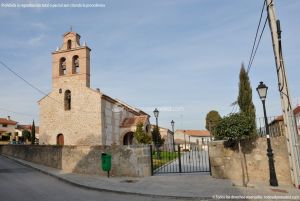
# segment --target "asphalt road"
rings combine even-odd
[[[0,200],[3,201],[124,201],[128,200],[133,201],[148,201],[169,200],[173,200],[173,199],[145,197],[143,196],[113,193],[107,192],[102,192],[80,188],[69,184],[47,175],[28,167],[23,166],[15,162],[0,155]]]

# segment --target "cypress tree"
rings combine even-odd
[[[250,83],[248,74],[245,69],[243,64],[242,64],[239,76],[239,90],[238,101],[237,101],[241,112],[250,117],[251,117],[253,125],[253,136],[257,135],[256,134],[256,120],[255,107],[252,101],[252,89]]]
[[[34,145],[35,143],[35,126],[34,119],[32,125],[31,138],[31,144]]]

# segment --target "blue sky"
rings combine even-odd
[[[175,120],[175,129],[205,129],[205,115],[211,110],[218,110],[222,117],[233,111],[230,104],[236,100],[238,93],[238,75],[242,61],[247,66],[263,0],[229,0],[225,1],[215,0],[176,0],[152,1],[130,0],[66,1],[51,1],[51,2],[102,3],[105,8],[0,8],[0,59],[26,79],[46,93],[51,92],[51,52],[61,45],[63,33],[69,31],[71,25],[81,36],[81,42],[86,41],[91,50],[91,88],[98,88],[109,96],[122,100],[133,106],[143,108],[166,107],[183,108],[185,111],[160,111],[159,124],[164,127],[170,127],[170,120]],[[293,105],[300,103],[300,70],[298,66],[300,62],[300,41],[299,36],[300,0],[276,0],[277,17],[281,20],[283,43],[283,50]],[[37,101],[43,96],[1,66],[0,71],[1,96],[0,103],[0,116],[9,116],[21,123],[30,123],[33,119],[38,122],[39,118]],[[253,99],[258,117],[262,117],[262,106],[255,89],[260,81],[264,81],[269,87],[267,102],[267,111],[270,116],[278,115],[281,110],[270,32],[267,26],[249,76],[253,91]],[[44,3],[48,1],[6,1],[1,2],[37,2]],[[152,116],[152,111],[146,111]]]

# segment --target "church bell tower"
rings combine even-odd
[[[82,46],[80,43],[80,35],[76,33],[71,31],[64,34],[63,37],[63,42],[62,46],[52,53],[52,85],[53,89],[60,88],[63,86],[67,86],[71,84],[74,84],[82,86],[90,87],[90,53],[91,49],[84,44]]]

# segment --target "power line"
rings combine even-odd
[[[33,117],[31,116],[36,116],[36,115],[24,113],[18,112],[12,110],[8,110],[3,108],[0,108],[0,110],[13,113],[20,115],[27,116]]]
[[[40,89],[32,84],[16,72],[11,68],[6,65],[3,61],[0,61],[0,62],[4,68],[5,68],[15,75],[16,76],[22,80],[28,85],[32,88],[39,92],[40,93],[50,98],[59,103],[60,103],[59,101],[50,96],[46,93],[44,92]]]
[[[255,47],[258,34],[261,23],[262,18],[264,10],[265,4],[266,4],[265,1],[264,1],[262,9],[260,15],[260,17],[256,32],[255,37],[252,48],[248,64],[247,72],[248,74],[251,68],[252,62],[255,56],[254,51]],[[259,45],[259,42],[258,43]]]
[[[53,100],[61,106],[61,105],[65,105],[60,101],[59,101],[56,99],[52,97],[48,94],[44,92],[40,89],[32,84],[24,78],[19,74],[16,72],[2,61],[0,59],[0,64],[2,64],[2,66],[8,70],[23,81],[32,88],[40,93]],[[82,112],[86,114],[93,114],[96,112],[92,111],[87,111],[80,109],[78,109]]]
[[[247,71],[247,75],[248,74],[252,66],[252,64],[256,55],[260,42],[266,26],[267,20],[268,18],[266,17],[262,30],[260,34],[259,39],[257,43],[256,47],[252,55],[252,58],[250,59]],[[233,108],[231,113],[235,112],[237,109],[237,107],[234,107]],[[235,106],[237,105],[237,101],[233,103],[234,105]]]
[[[261,25],[262,18],[264,11],[264,7],[265,9],[266,2],[264,1],[261,11],[259,20],[258,25],[257,27],[255,36],[249,60],[247,70],[247,74],[248,74],[252,66],[252,64],[256,55],[261,39],[264,32],[267,21],[267,16],[266,18],[262,29],[260,33],[258,41],[257,40],[258,35]],[[230,106],[233,106],[231,113],[232,113],[236,112],[238,108],[237,105],[237,101],[236,101]]]
[[[258,35],[261,25],[263,15],[265,6],[266,6],[266,2],[264,1],[261,11],[259,20],[256,31],[254,41],[252,47],[250,56],[247,68],[247,74],[248,74],[252,66],[252,64],[256,55],[256,53],[258,49],[263,33],[266,25],[267,19],[267,17],[264,23],[263,27],[259,36],[258,42],[257,39]],[[231,113],[236,112],[238,108],[237,107],[237,101],[236,101],[230,106],[233,106]]]
[[[260,42],[266,26],[267,20],[269,18],[266,17],[263,28],[260,35],[256,48],[253,55],[252,59],[250,63],[250,67],[249,65],[247,72],[248,74],[252,66],[252,64],[256,55],[256,53],[258,49]]]

